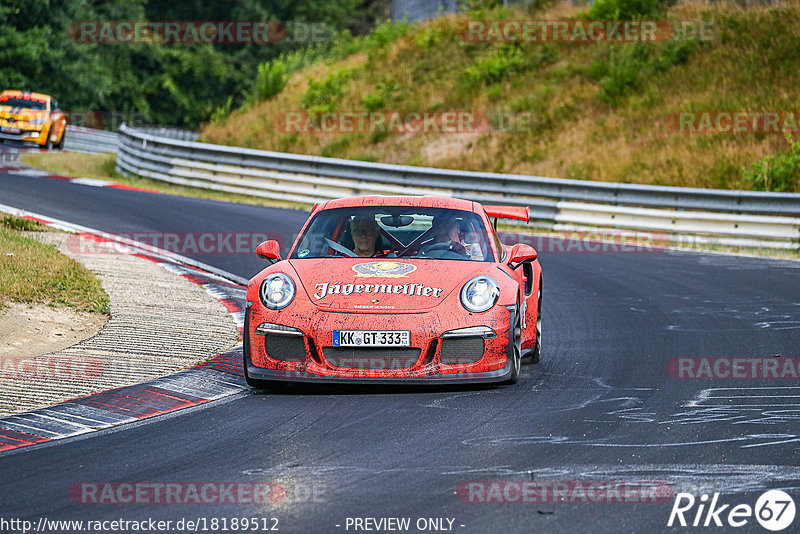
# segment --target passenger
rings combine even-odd
[[[353,251],[360,257],[374,257],[376,254],[376,245],[379,233],[378,225],[373,217],[365,216],[355,216],[350,223],[351,235],[354,243],[354,247]]]

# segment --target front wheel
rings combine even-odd
[[[275,391],[284,389],[288,386],[287,382],[267,380],[263,380],[252,378],[248,373],[248,365],[251,360],[250,354],[249,333],[249,310],[245,310],[244,330],[243,339],[243,372],[246,383],[251,387],[262,390],[271,390]]]
[[[45,143],[40,145],[41,149],[51,150],[53,146],[51,139],[52,129],[48,129],[47,136],[46,135]]]
[[[63,132],[59,141],[55,146],[56,149],[63,150],[64,146],[64,142],[66,134],[67,133]]]

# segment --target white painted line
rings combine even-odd
[[[56,419],[67,422],[71,422],[77,425],[87,426],[89,428],[94,428],[98,425],[106,424],[106,421],[90,418],[87,416],[82,416],[60,409],[56,410],[55,408],[62,406],[61,404],[37,410],[37,413],[46,416],[50,416]]]
[[[22,169],[12,172],[16,175],[35,176],[48,176],[54,173],[49,172],[37,169]]]
[[[84,178],[76,178],[69,180],[73,183],[90,186],[97,187],[106,187],[113,184],[113,182],[97,179],[82,177]]]
[[[56,439],[64,436],[62,434],[53,432],[39,427],[21,424],[15,420],[3,419],[0,423],[0,428],[4,428],[24,433],[29,434],[33,437],[40,437],[50,439]]]

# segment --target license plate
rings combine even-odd
[[[15,134],[19,134],[21,132],[20,128],[12,127],[3,127],[2,130],[5,133]]]
[[[333,330],[333,346],[344,347],[410,347],[410,331],[386,330],[375,331],[355,330]]]

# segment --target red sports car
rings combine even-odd
[[[527,244],[503,245],[490,219],[508,218],[528,221],[528,208],[489,206],[454,198],[365,196],[333,200],[317,205],[283,261],[276,241],[262,242],[255,253],[274,262],[249,281],[244,328],[244,369],[248,385],[266,388],[281,382],[328,382],[428,384],[470,382],[517,382],[523,356],[538,363],[540,350],[542,272],[535,250]]]

